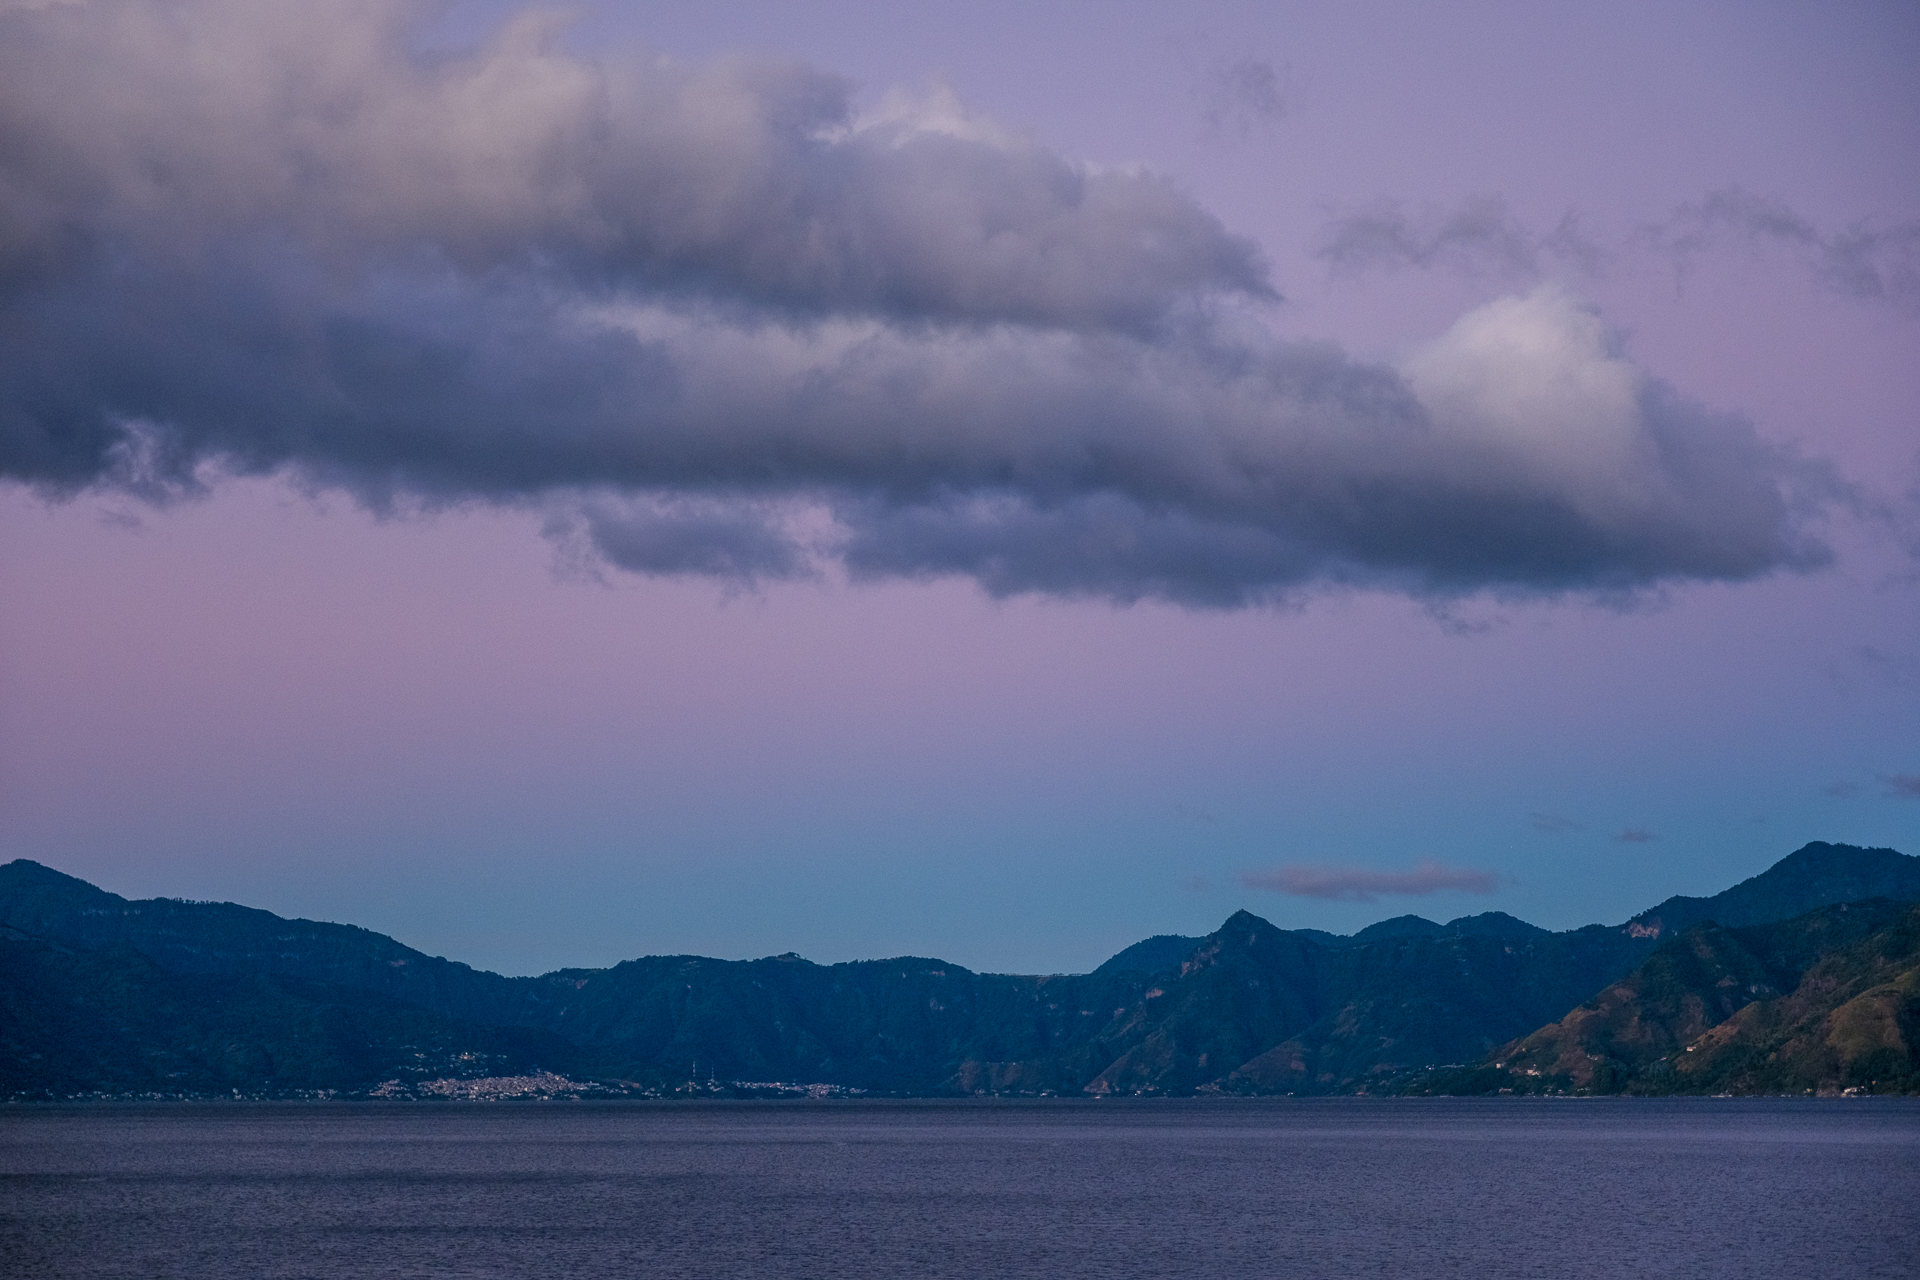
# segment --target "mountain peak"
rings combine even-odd
[[[28,882],[41,881],[51,884],[63,884],[83,887],[95,893],[105,892],[85,881],[26,858],[19,858],[0,865],[0,878],[15,882]]]
[[[1544,935],[1551,932],[1503,912],[1490,911],[1471,916],[1459,917],[1447,923],[1443,931],[1450,935],[1464,935],[1514,937],[1532,937]]]
[[[1354,944],[1373,942],[1391,938],[1434,936],[1445,931],[1442,925],[1414,914],[1408,914],[1379,921],[1362,929],[1351,936]]]
[[[1784,857],[1764,871],[1710,898],[1675,896],[1627,921],[1620,929],[1634,937],[1665,938],[1707,919],[1731,928],[1794,918],[1820,906],[1877,898],[1904,900],[1920,898],[1920,857],[1904,855],[1893,849],[1811,842]]]
[[[1251,926],[1273,928],[1270,922],[1258,916],[1243,908],[1235,911],[1221,926],[1222,930],[1232,928],[1237,929]]]
[[[1182,962],[1203,942],[1203,938],[1169,934],[1150,937],[1125,948],[1111,957],[1092,972],[1097,975],[1129,971],[1156,973],[1179,968]]]
[[[22,857],[0,866],[0,922],[36,936],[43,934],[50,921],[73,911],[115,904],[124,904],[126,900],[78,878]]]

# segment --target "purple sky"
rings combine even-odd
[[[507,4],[0,4],[0,380],[0,858],[29,856],[126,894],[224,899],[375,928],[428,951],[515,973],[664,952],[847,959],[912,952],[997,971],[1083,970],[1148,933],[1207,931],[1241,905],[1282,924],[1347,931],[1387,915],[1507,911],[1551,928],[1620,919],[1673,893],[1713,893],[1814,838],[1920,850],[1920,18],[1909,5],[1093,5],[592,5],[542,31]]]

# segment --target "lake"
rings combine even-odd
[[[1572,1100],[1504,1098],[722,1103],[314,1103],[114,1104],[0,1107],[0,1274],[22,1278],[622,1277],[1329,1277],[1908,1277],[1920,1275],[1920,1102],[1893,1100]]]

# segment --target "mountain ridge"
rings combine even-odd
[[[985,975],[934,958],[904,957],[821,966],[792,955],[737,962],[690,956],[646,956],[611,966],[512,979],[423,953],[356,926],[287,919],[240,905],[126,899],[26,859],[0,866],[0,942],[8,962],[0,992],[0,1094],[51,1096],[63,1087],[99,1092],[339,1089],[364,1092],[398,1080],[552,1069],[659,1092],[701,1072],[730,1080],[811,1081],[887,1093],[1327,1093],[1387,1090],[1446,1063],[1473,1063],[1550,1025],[1643,967],[1672,937],[1672,920],[1704,903],[1753,912],[1889,882],[1920,899],[1920,857],[1812,844],[1714,899],[1671,899],[1626,923],[1553,933],[1494,911],[1440,925],[1408,916],[1350,938],[1282,928],[1242,910],[1200,940],[1167,934],[1142,941],[1085,975]],[[111,1010],[148,1028],[146,1041],[114,1039]],[[176,1009],[173,1028],[140,1023],[135,1004]],[[90,982],[105,992],[103,1008],[88,1014]]]

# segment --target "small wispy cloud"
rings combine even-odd
[[[1337,273],[1348,274],[1377,269],[1450,267],[1473,275],[1538,275],[1547,263],[1595,274],[1605,265],[1608,254],[1582,232],[1577,215],[1569,210],[1550,233],[1536,234],[1516,217],[1499,195],[1474,196],[1453,209],[1430,207],[1416,213],[1390,199],[1336,216],[1323,229],[1313,253]]]
[[[1212,887],[1210,879],[1204,875],[1196,874],[1188,877],[1183,881],[1183,886],[1188,892],[1203,893],[1210,891]]]
[[[1842,229],[1825,229],[1782,201],[1730,185],[1674,207],[1664,218],[1644,223],[1633,232],[1606,245],[1585,233],[1577,211],[1568,210],[1551,231],[1541,232],[1514,214],[1500,195],[1475,195],[1451,207],[1431,205],[1413,211],[1391,197],[1337,213],[1323,226],[1313,253],[1338,274],[1400,269],[1449,269],[1471,276],[1536,276],[1552,272],[1597,275],[1616,263],[1663,261],[1682,279],[1705,256],[1730,249],[1771,250],[1797,256],[1817,285],[1833,294],[1920,314],[1920,221],[1881,226],[1862,221]]]
[[[1920,312],[1920,222],[1877,228],[1862,222],[1843,230],[1827,232],[1783,202],[1732,185],[1709,193],[1700,200],[1678,206],[1663,222],[1642,228],[1642,240],[1671,259],[1677,272],[1684,272],[1698,256],[1730,242],[1784,247],[1800,255],[1820,285],[1843,296],[1885,303],[1912,312]]]
[[[1375,902],[1380,896],[1424,896],[1443,891],[1491,893],[1498,887],[1499,876],[1489,871],[1451,867],[1427,858],[1406,872],[1388,872],[1329,866],[1285,865],[1270,871],[1243,872],[1239,880],[1244,888],[1267,890],[1293,896],[1335,901]]]
[[[1657,837],[1654,832],[1644,827],[1635,826],[1624,829],[1614,837],[1615,841],[1620,843],[1637,844],[1653,842]]]
[[[1551,834],[1564,834],[1582,829],[1582,824],[1570,818],[1556,814],[1544,812],[1533,812],[1528,815],[1528,825],[1535,831]]]
[[[1910,654],[1891,653],[1872,645],[1861,645],[1854,650],[1859,666],[1871,673],[1879,682],[1888,685],[1898,685],[1920,674],[1920,658]]]
[[[1211,824],[1217,821],[1216,815],[1204,809],[1183,803],[1176,803],[1173,808],[1174,815],[1184,820],[1207,824]]]
[[[1276,123],[1289,112],[1288,71],[1264,59],[1241,57],[1220,59],[1207,68],[1200,93],[1202,116],[1210,131],[1247,136],[1259,129]]]
[[[1920,774],[1896,774],[1885,777],[1889,797],[1908,799],[1920,799]]]
[[[1850,798],[1859,794],[1860,788],[1856,783],[1849,780],[1842,779],[1832,782],[1822,789],[1824,794],[1838,798]]]

